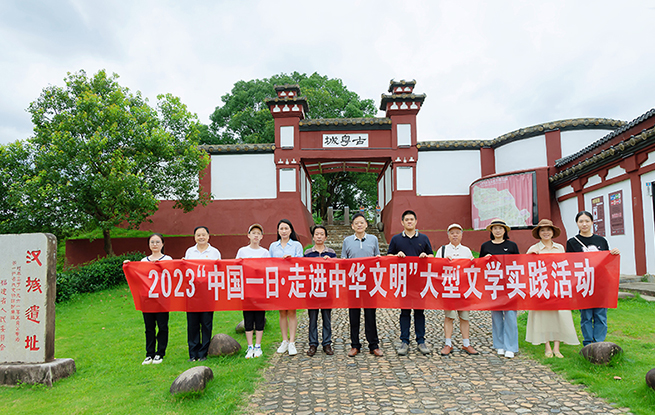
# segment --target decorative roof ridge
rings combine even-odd
[[[404,94],[381,94],[382,99],[414,99],[412,100],[420,99],[424,99],[428,96],[424,93],[420,94],[416,94],[412,92],[412,93],[408,94],[402,93]]]
[[[204,150],[210,154],[231,153],[245,153],[268,152],[272,152],[276,149],[274,143],[241,143],[237,144],[212,144],[198,145],[199,149]]]
[[[655,108],[654,108],[629,122],[621,121],[622,124],[618,128],[586,147],[571,155],[556,160],[555,167],[560,167],[571,162],[594,149],[606,143],[612,139],[622,134],[635,126],[651,117],[655,116]]]
[[[652,145],[652,141],[655,141],[655,126],[648,129],[644,129],[638,135],[633,135],[618,143],[563,170],[549,177],[549,183],[556,184],[578,177],[583,174],[597,169],[616,160],[634,153],[648,145]]]
[[[416,83],[416,80],[414,79],[410,81],[406,81],[405,79],[398,81],[391,79],[390,82],[388,92],[392,92],[394,88],[394,87],[403,86],[415,87]]]
[[[300,121],[299,125],[328,125],[332,124],[336,125],[351,124],[390,124],[391,122],[390,118],[380,117],[361,117],[359,118],[329,118],[307,119]]]
[[[277,91],[283,90],[294,89],[300,90],[300,88],[299,84],[295,83],[297,84],[290,84],[274,85],[274,89]]]

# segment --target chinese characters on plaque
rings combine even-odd
[[[368,147],[368,134],[355,134],[347,133],[345,134],[323,134],[323,139],[322,144],[323,148],[345,148]]]

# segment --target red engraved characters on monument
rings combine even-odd
[[[28,249],[26,257],[26,263],[30,263],[35,262],[40,266],[42,266],[42,264],[39,258],[39,256],[41,252],[41,250],[29,251]]]
[[[29,349],[31,351],[35,351],[39,350],[37,336],[35,335],[31,335],[33,336],[26,336],[25,344],[25,349]]]
[[[39,324],[41,322],[38,320],[39,316],[39,311],[40,307],[37,305],[32,305],[32,306],[28,308],[25,312],[26,319],[35,323]]]
[[[42,293],[42,291],[40,279],[36,278],[32,279],[33,278],[28,277],[26,283],[27,292],[36,292],[38,289],[38,292]]]

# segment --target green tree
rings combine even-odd
[[[275,85],[298,84],[302,94],[307,100],[309,109],[306,115],[307,119],[336,118],[351,118],[372,117],[378,112],[372,99],[360,99],[358,94],[349,90],[340,79],[332,79],[315,73],[309,76],[296,72],[289,75],[282,73],[268,78],[236,82],[230,93],[221,97],[223,105],[217,108],[210,117],[211,123],[208,130],[203,136],[203,144],[266,143],[274,143],[274,120],[265,101],[269,98],[276,96]],[[358,209],[360,205],[374,206],[377,198],[377,189],[374,175],[363,173],[343,172],[312,176],[312,197],[315,211],[324,218],[330,205],[339,210],[348,205],[352,209]]]
[[[298,84],[301,90],[301,95],[307,98],[309,110],[305,117],[309,119],[332,118],[349,118],[372,117],[377,113],[373,100],[360,98],[358,94],[348,90],[340,79],[332,79],[315,73],[309,76],[296,72],[289,75],[282,73],[268,78],[236,82],[230,93],[220,97],[224,105],[216,108],[210,118],[211,142],[203,142],[203,144],[266,143],[274,143],[274,120],[264,100],[276,96],[275,85]]]
[[[200,203],[206,204],[210,196],[199,188],[199,175],[209,163],[209,156],[198,148],[198,122],[195,114],[191,114],[178,98],[168,94],[158,96],[157,107],[152,109],[138,91],[134,94],[118,84],[116,74],[109,76],[102,70],[90,78],[84,71],[68,75],[65,79],[66,87],[50,86],[44,88],[38,99],[30,104],[29,108],[34,126],[34,136],[19,146],[29,155],[30,167],[25,170],[22,189],[14,187],[10,190],[15,200],[29,201],[43,214],[45,220],[52,220],[63,228],[99,227],[103,231],[105,252],[113,256],[110,228],[123,224],[136,228],[156,211],[160,200],[175,200],[175,207],[188,212]]]

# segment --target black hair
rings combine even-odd
[[[298,238],[293,226],[291,222],[287,219],[281,219],[278,223],[276,228],[277,234],[277,240],[278,240],[282,239],[279,233],[279,228],[280,224],[284,223],[288,225],[289,226],[291,230],[290,239],[298,242]]]
[[[351,223],[352,224],[356,218],[360,217],[364,218],[364,219],[368,225],[368,222],[364,214],[360,212],[357,212],[352,216]]]
[[[147,239],[148,244],[150,244],[150,240],[153,236],[157,236],[161,239],[162,245],[161,253],[164,254],[164,239],[161,233],[152,233]]]
[[[204,226],[199,226],[195,228],[193,233],[195,236],[196,231],[200,229],[205,229],[209,235],[209,231],[208,227]]]
[[[593,217],[591,213],[587,211],[580,211],[580,212],[576,214],[575,220],[576,224],[578,220],[581,216],[585,215],[589,217],[592,222],[593,222]]]
[[[407,210],[404,212],[403,213],[401,217],[401,220],[404,220],[405,216],[410,215],[410,214],[413,215],[415,220],[417,219],[417,216],[415,212],[411,210]]]
[[[318,229],[323,229],[325,233],[326,238],[328,234],[328,232],[325,226],[318,224],[320,225],[316,225],[311,228],[311,232],[312,236],[315,236],[315,230]]]

